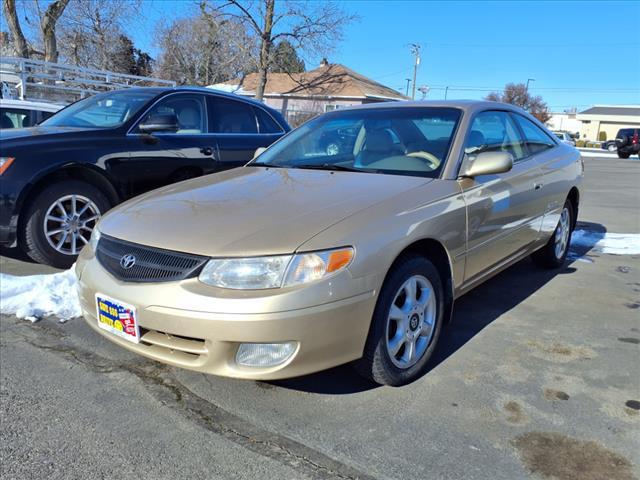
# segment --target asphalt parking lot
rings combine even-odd
[[[444,334],[432,370],[419,381],[401,388],[378,387],[360,380],[348,366],[298,379],[267,383],[225,379],[167,367],[139,357],[99,338],[80,318],[61,324],[50,318],[34,324],[4,314],[0,319],[0,477],[9,478],[224,478],[299,479],[303,478],[488,479],[546,478],[580,480],[640,478],[640,255],[608,255],[590,246],[573,247],[570,262],[560,272],[541,271],[526,259],[462,298],[456,305],[454,322]],[[640,233],[640,161],[588,157],[578,228],[599,233]],[[2,256],[1,271],[19,276],[52,270]]]

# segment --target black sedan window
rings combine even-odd
[[[142,109],[158,93],[135,91],[136,92],[121,91],[101,94],[79,101],[60,111],[44,122],[43,125],[50,126],[77,127],[102,128],[112,128],[119,127]]]

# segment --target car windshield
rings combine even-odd
[[[290,168],[362,171],[362,172],[437,177],[444,165],[462,112],[455,108],[417,107],[358,109],[341,111],[324,115],[303,125],[272,146],[248,165]]]
[[[113,128],[121,126],[134,115],[153,98],[158,94],[156,92],[134,91],[120,91],[100,94],[77,102],[62,110],[41,124],[47,126],[82,127],[99,128]]]

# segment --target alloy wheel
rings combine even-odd
[[[402,369],[406,369],[416,364],[424,355],[434,334],[436,321],[436,297],[433,286],[428,279],[420,275],[414,275],[403,284],[396,293],[388,315],[386,331],[386,346],[389,357],[395,366]]]
[[[72,194],[64,196],[55,201],[48,209],[44,218],[43,227],[46,239],[50,246],[58,252],[67,255],[77,255],[84,245],[88,243],[92,230],[101,216],[101,212],[95,203],[85,196]]]
[[[555,234],[555,252],[556,258],[561,259],[564,255],[569,243],[569,239],[571,231],[570,224],[570,217],[569,210],[565,207],[561,214],[560,220],[556,229]]]

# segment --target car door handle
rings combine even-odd
[[[202,147],[200,150],[201,153],[208,156],[212,156],[214,151],[213,148],[214,147]]]
[[[537,190],[541,189],[543,187],[543,183],[534,183],[534,189]]]

